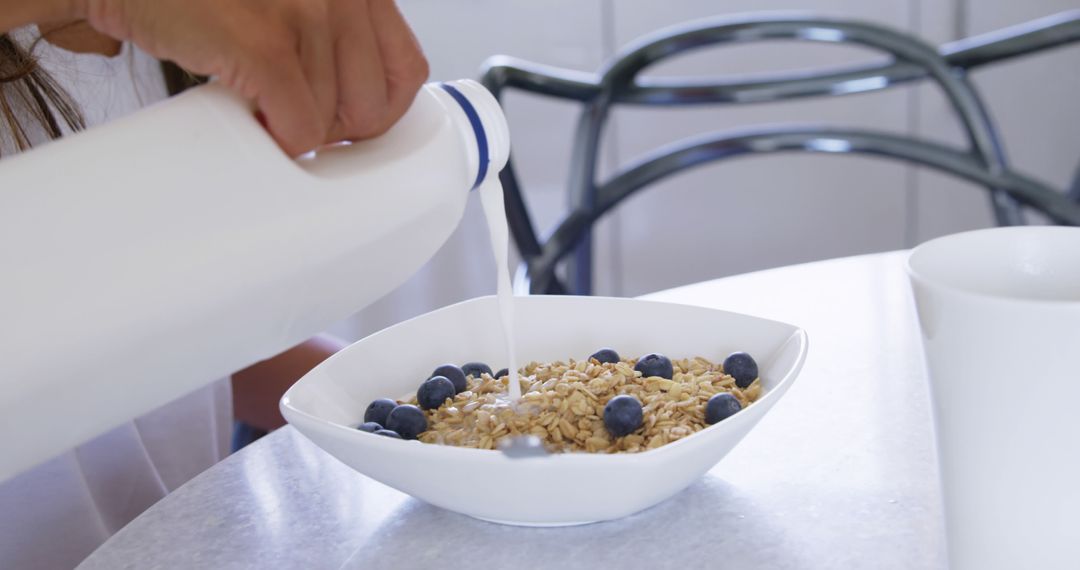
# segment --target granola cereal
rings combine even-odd
[[[531,434],[539,436],[551,452],[637,452],[655,448],[688,436],[707,427],[704,416],[705,403],[715,394],[726,392],[732,394],[744,408],[759,398],[763,390],[758,378],[745,388],[739,388],[734,378],[724,373],[722,366],[700,356],[690,359],[672,360],[674,372],[671,380],[657,376],[644,377],[634,369],[636,359],[625,359],[612,363],[601,363],[596,360],[545,363],[531,362],[520,371],[522,397],[516,408],[510,405],[507,395],[507,377],[494,378],[484,371],[478,378],[468,377],[466,390],[448,399],[438,408],[427,410],[428,429],[418,436],[422,442],[493,450],[500,439],[507,436]],[[613,438],[603,424],[604,408],[609,400],[620,394],[633,395],[643,404],[644,419],[640,428],[622,437]],[[398,402],[417,405],[414,394]]]

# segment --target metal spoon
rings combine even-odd
[[[515,459],[520,459],[534,457],[541,457],[550,455],[540,438],[534,435],[528,435],[524,436],[516,436],[504,438],[500,440],[497,446],[500,451],[510,458]]]

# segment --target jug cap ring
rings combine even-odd
[[[440,83],[440,87],[450,94],[462,108],[472,127],[477,140],[479,160],[477,177],[471,189],[475,190],[486,178],[490,160],[487,136],[481,119],[477,111],[468,98],[455,87],[447,83]]]

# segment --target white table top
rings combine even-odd
[[[657,507],[617,521],[570,528],[540,529],[497,526],[430,506],[354,472],[287,427],[265,437],[184,485],[120,531],[79,567],[87,569],[152,568],[284,568],[455,567],[478,563],[490,568],[662,568],[703,567],[793,569],[842,568],[909,569],[945,568],[944,535],[926,380],[913,305],[903,267],[905,251],[793,266],[701,283],[655,294],[651,298],[733,310],[797,324],[809,332],[810,348],[804,370],[788,393],[737,448],[693,486]]]

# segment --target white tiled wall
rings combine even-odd
[[[998,127],[1010,164],[1018,170],[1060,188],[1067,186],[1080,161],[1080,44],[988,67],[973,73],[972,78]],[[921,172],[918,177],[918,206],[912,219],[919,241],[957,231],[992,225],[992,215],[982,191],[975,186],[929,172]],[[1035,0],[1021,3],[981,0],[974,0],[947,26],[931,17],[923,19],[930,39],[940,42],[987,32],[1080,6],[1073,0]],[[958,124],[951,118],[944,99],[937,90],[928,86],[921,89],[917,115],[919,135],[956,144],[964,142]],[[925,16],[931,16],[940,5],[929,0],[923,0]]]
[[[908,247],[933,236],[992,223],[983,191],[938,175],[878,159],[802,155],[735,159],[682,174],[632,198],[600,224],[597,237],[596,292],[603,294],[632,295],[680,284],[801,261]],[[645,33],[685,21],[740,12],[790,9],[792,4],[778,0],[676,0],[557,0],[541,2],[487,0],[398,0],[430,58],[433,80],[472,77],[488,55],[502,53],[558,66],[593,71],[618,48]],[[659,145],[686,136],[765,123],[825,123],[904,132],[959,143],[959,130],[933,87],[898,88],[883,93],[773,105],[661,110],[619,109],[612,118],[604,151],[605,172]],[[974,76],[1002,131],[1009,154],[1020,169],[1062,187],[1072,175],[1080,156],[1080,45],[989,69]],[[396,292],[337,328],[340,334],[355,337],[439,306],[495,290],[479,204],[473,203],[457,232],[427,267]],[[1036,0],[1020,3],[997,0],[817,0],[797,4],[800,10],[873,21],[918,34],[934,45],[1068,9],[1077,0]],[[530,95],[512,94],[504,101],[512,133],[515,162],[539,227],[548,228],[565,208],[564,189],[577,107]],[[729,75],[869,61],[876,56],[865,50],[798,43],[771,44],[706,50],[659,65],[649,73],[681,75]]]

